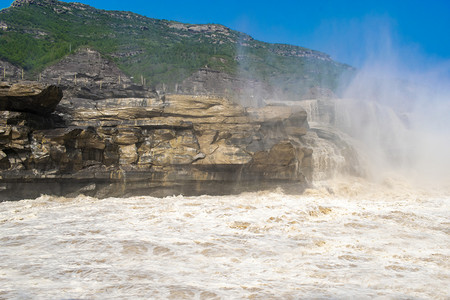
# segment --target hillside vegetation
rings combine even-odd
[[[346,65],[335,62],[326,54],[300,47],[280,44],[272,44],[256,41],[246,34],[235,31],[221,25],[210,24],[204,25],[191,25],[170,21],[148,18],[129,12],[99,10],[89,6],[77,3],[67,3],[54,0],[17,0],[8,8],[0,11],[0,58],[24,69],[27,76],[35,76],[46,67],[53,64],[80,47],[89,47],[98,51],[107,58],[113,60],[121,69],[138,83],[143,76],[152,87],[164,83],[170,88],[187,77],[200,68],[205,67],[255,80],[261,81],[293,95],[300,94],[312,87],[320,87],[336,91],[340,79],[352,73],[353,69]]]

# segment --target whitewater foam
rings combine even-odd
[[[378,184],[370,184],[356,177],[319,183],[315,189],[306,190],[305,195],[286,195],[280,190],[243,194],[232,196],[169,197],[163,198],[143,197],[98,199],[84,196],[73,198],[42,196],[38,199],[0,203],[0,298],[164,298],[185,299],[246,298],[423,298],[446,299],[450,296],[448,285],[450,278],[450,231],[449,194],[415,190],[400,180],[392,178]]]

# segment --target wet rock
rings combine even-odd
[[[261,151],[254,154],[253,160],[249,168],[250,171],[256,175],[261,174],[265,176],[269,176],[274,179],[285,179],[300,178],[305,175],[299,172],[297,167],[301,166],[304,154],[301,150],[296,147],[289,141],[283,141],[273,146],[269,151]]]

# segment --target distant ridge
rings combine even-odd
[[[25,76],[34,78],[47,67],[54,64],[80,47],[88,47],[99,52],[106,58],[116,63],[120,69],[138,84],[144,77],[149,86],[158,87],[163,85],[169,92],[175,90],[176,86],[200,69],[205,68],[251,80],[260,82],[272,90],[277,90],[280,97],[294,99],[307,97],[311,89],[326,89],[336,93],[342,79],[350,76],[355,71],[352,67],[334,61],[325,53],[297,46],[265,43],[255,40],[248,35],[217,24],[187,24],[171,21],[148,18],[131,12],[99,10],[88,5],[77,3],[67,3],[54,0],[15,0],[9,8],[3,9],[0,13],[0,59],[25,70]]]

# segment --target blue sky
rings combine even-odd
[[[177,0],[165,1],[153,1],[137,0],[133,1],[113,0],[76,0],[101,9],[114,10],[127,10],[149,17],[191,23],[218,23],[246,33],[259,40],[267,42],[292,44],[307,47],[330,54],[336,60],[358,67],[373,56],[394,55],[406,61],[419,61],[423,64],[434,63],[450,60],[450,0],[406,1],[393,0],[363,1],[332,1],[328,0],[304,1],[238,1],[234,0],[222,1],[181,1]],[[0,0],[0,8],[8,7],[12,0]]]

